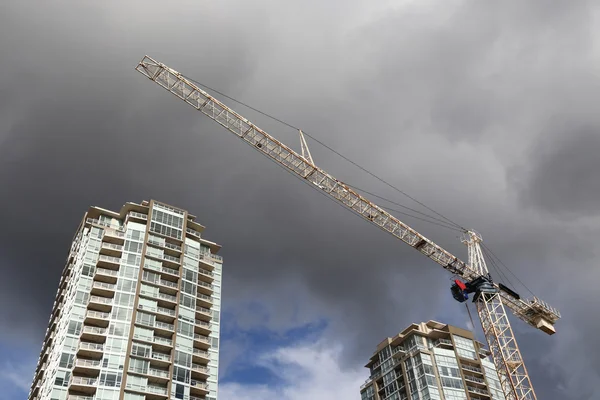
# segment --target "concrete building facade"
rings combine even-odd
[[[202,238],[203,227],[186,211],[153,200],[140,203],[126,203],[118,213],[97,207],[89,208],[76,232],[61,278],[28,399],[35,400],[162,400],[169,399],[216,400],[218,380],[220,302],[222,275],[222,258],[216,254],[221,246]]]
[[[366,365],[370,370],[370,377],[361,387],[361,400],[505,400],[494,364],[489,358],[490,352],[484,348],[482,343],[476,341],[472,332],[463,329],[433,321],[428,321],[410,326],[394,337],[386,339],[378,345],[374,354]]]

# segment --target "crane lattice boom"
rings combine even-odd
[[[365,219],[427,256],[452,274],[470,282],[487,277],[487,266],[470,257],[470,265],[455,256],[361,195],[317,166],[313,161],[301,131],[302,156],[209,94],[174,69],[145,56],[137,66],[136,70],[218,123],[260,152],[265,155]],[[478,310],[486,338],[501,378],[502,385],[508,399],[523,400],[534,400],[535,396],[504,310],[505,305],[518,317],[532,326],[550,334],[555,333],[554,324],[560,317],[558,311],[536,298],[523,300],[515,293],[489,281],[491,292],[480,295],[483,300],[478,302]],[[469,246],[469,253],[475,252],[480,241],[467,239],[465,243]]]

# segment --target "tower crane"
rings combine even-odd
[[[555,333],[554,325],[561,315],[557,310],[536,297],[525,299],[509,288],[492,280],[483,255],[481,235],[470,229],[463,233],[462,241],[468,248],[468,263],[461,260],[369,200],[358,193],[351,187],[315,165],[302,132],[299,132],[301,141],[301,154],[296,152],[202,89],[194,82],[175,70],[146,56],[137,65],[136,70],[213,120],[261,153],[355,213],[428,257],[453,275],[455,279],[451,289],[452,296],[459,302],[465,302],[471,293],[481,322],[482,328],[498,373],[503,392],[507,400],[537,400],[534,390],[506,312],[507,307],[516,316],[528,324],[550,335]]]

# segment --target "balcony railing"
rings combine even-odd
[[[173,316],[177,315],[176,314],[175,310],[170,309],[162,307],[158,307],[157,310],[158,313],[165,314]]]
[[[102,361],[98,360],[97,360],[75,359],[75,366],[84,367],[86,367],[99,368],[101,364],[101,362]]]
[[[191,380],[191,382],[190,386],[201,389],[205,389],[206,390],[208,389],[208,385],[204,382],[193,380]]]
[[[169,373],[168,371],[160,370],[152,368],[149,368],[148,374],[154,376],[167,378],[169,377]]]
[[[195,324],[202,327],[209,328],[211,327],[211,324],[207,322],[200,320],[196,319],[195,322]]]
[[[483,372],[480,368],[474,367],[467,365],[463,364],[462,367],[465,371],[466,370],[479,373],[482,374]]]
[[[113,303],[113,299],[99,296],[92,295],[90,298],[89,302],[99,303],[102,304],[106,304],[110,305]]]
[[[150,385],[149,384],[146,388],[146,392],[151,393],[165,395],[167,394],[167,388],[158,386]]]
[[[121,227],[117,227],[113,226],[114,225],[110,223],[105,221],[101,221],[97,219],[87,218],[86,222],[88,223],[106,227],[111,228],[115,230],[123,232],[125,230]]]
[[[211,271],[206,270],[201,268],[199,268],[199,273],[201,273],[201,274],[213,277],[214,275],[215,274]]]
[[[213,289],[213,285],[209,283],[201,281],[199,281],[197,282],[198,286],[202,286],[210,289]]]
[[[167,346],[172,346],[172,340],[160,337],[154,337],[153,340],[155,343],[169,345]]]
[[[193,350],[193,354],[202,357],[209,358],[209,352],[205,350],[195,349]]]
[[[163,254],[163,259],[169,261],[179,264],[180,262],[181,261],[179,257],[175,257],[167,254]]]
[[[163,272],[168,273],[174,275],[179,276],[179,271],[180,270],[171,268],[163,266],[161,268],[162,273]]]
[[[106,332],[106,328],[95,327],[89,326],[84,326],[82,331],[83,333],[94,334],[104,335]]]
[[[144,214],[137,212],[133,212],[133,211],[129,213],[129,216],[132,217],[138,218],[140,219],[147,220],[148,216],[145,214]]]
[[[479,378],[476,377],[471,375],[466,375],[465,373],[464,378],[465,376],[465,380],[467,380],[483,384],[485,384],[485,381],[483,379]]]
[[[208,375],[209,370],[207,367],[202,365],[193,363],[192,366],[192,370],[203,373],[207,373]]]
[[[93,286],[93,288],[104,289],[110,290],[114,291],[115,285],[116,284],[112,284],[103,282],[94,281]]]
[[[485,390],[484,390],[467,385],[468,392],[469,391],[475,393],[482,394],[488,396],[489,396],[489,393]]]
[[[105,231],[105,235],[119,238],[123,238],[125,237],[125,233],[122,231],[117,230],[113,228],[114,229],[108,229]]]
[[[211,256],[212,260],[217,262],[222,263],[223,259],[222,256],[214,254],[211,254]]]
[[[96,273],[99,274],[111,276],[117,276],[119,271],[107,269],[105,268],[99,267],[96,269]]]
[[[166,323],[159,321],[155,321],[155,322],[154,326],[157,328],[163,329],[171,331],[174,331],[174,326],[175,325]]]
[[[101,254],[102,255],[99,255],[98,261],[103,261],[112,263],[116,264],[120,264],[120,258],[112,256],[105,255]]]
[[[102,319],[108,319],[110,315],[109,313],[101,312],[90,310],[89,309],[86,313],[86,317]]]
[[[159,293],[158,298],[171,301],[174,302],[176,302],[176,296],[166,294],[162,293]]]
[[[102,246],[100,247],[107,249],[119,251],[122,251],[123,247],[122,245],[114,244],[112,243],[102,242]]]
[[[92,343],[86,342],[80,342],[78,348],[83,350],[102,351],[104,346],[103,344]]]
[[[173,288],[178,288],[178,284],[167,280],[161,279],[160,278],[159,282],[161,285]]]
[[[194,339],[199,341],[202,342],[206,343],[210,343],[210,339],[206,336],[198,334],[194,334]]]
[[[163,353],[153,352],[151,356],[151,358],[158,360],[170,362],[171,356]]]
[[[94,400],[94,397],[92,396],[73,395],[68,395],[67,400]]]
[[[89,378],[76,376],[72,376],[70,384],[75,385],[81,385],[94,386],[96,383],[97,379],[95,378]]]
[[[212,297],[199,293],[197,295],[197,298],[205,300],[210,303],[212,303]]]
[[[189,233],[194,236],[200,238],[200,233],[199,233],[196,231],[189,228],[186,228],[186,232]]]
[[[199,306],[197,306],[196,311],[205,314],[212,315],[211,310],[207,308]]]

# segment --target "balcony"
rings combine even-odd
[[[208,351],[194,348],[193,351],[193,357],[197,357],[199,360],[204,362],[207,363],[210,361],[210,355]]]
[[[211,271],[201,268],[199,268],[198,272],[198,276],[199,280],[201,279],[208,283],[212,283],[214,279],[214,273]]]
[[[209,369],[205,366],[193,363],[192,366],[192,374],[195,375],[193,374],[199,375],[201,379],[205,379],[209,377],[210,373],[209,374]]]
[[[172,324],[166,323],[159,321],[155,321],[154,326],[155,330],[156,329],[164,331],[162,332],[168,334],[172,334],[174,331],[174,325]]]
[[[150,385],[147,385],[146,390],[147,393],[162,395],[167,396],[167,389],[166,387]]]
[[[465,370],[477,373],[483,375],[483,371],[479,368],[477,367],[471,366],[464,364],[461,365],[461,366],[463,370]]]
[[[77,358],[82,358],[95,359],[102,358],[104,345],[98,343],[80,342],[77,353]]]
[[[112,308],[113,300],[112,298],[103,297],[99,296],[91,295],[88,304],[88,309],[100,311],[105,312],[110,312]]]
[[[105,297],[111,297],[111,299],[114,295],[115,288],[115,284],[114,284],[103,282],[94,281],[92,286],[91,293],[93,295],[97,295]]]
[[[206,334],[207,335],[211,333],[211,324],[208,322],[197,319],[195,321],[195,330],[202,334]]]
[[[147,215],[142,213],[132,211],[128,213],[128,220],[135,220],[139,222],[143,222],[147,221],[148,217]]]
[[[159,292],[158,297],[159,301],[159,305],[161,301],[163,301],[168,302],[172,304],[176,304],[177,303],[177,299],[176,296],[171,295]]]
[[[163,262],[166,262],[166,264],[169,264],[175,267],[175,266],[179,267],[181,263],[181,261],[179,257],[172,256],[167,254],[163,254]]]
[[[212,298],[213,297],[209,296],[199,293],[198,292],[196,297],[197,301],[197,304],[202,306],[202,305],[206,307],[211,307],[213,303]]]
[[[213,294],[213,285],[210,283],[208,283],[203,281],[199,281],[197,282],[198,292],[201,293],[211,295]]]
[[[485,397],[491,398],[491,397],[487,390],[485,390],[471,386],[467,385],[467,390],[472,393],[476,393],[480,395],[487,396]]]
[[[122,255],[123,246],[119,244],[104,242],[103,242],[100,249],[100,253],[102,256],[102,254],[110,256],[119,257]]]
[[[208,386],[205,382],[203,382],[195,380],[191,380],[190,389],[191,387],[191,393],[197,394],[201,396],[203,396],[209,393]]]
[[[148,370],[147,375],[149,375],[148,381],[151,382],[160,383],[164,383],[164,384],[168,383],[169,379],[169,372],[168,370],[164,370],[152,368],[150,367]]]
[[[92,342],[104,342],[106,339],[106,333],[107,329],[93,326],[83,326],[81,334],[81,339]]]
[[[69,383],[70,389],[72,389],[82,393],[91,394],[95,393],[96,389],[96,384],[97,380],[96,378],[92,378],[77,376],[72,376]]]
[[[164,338],[159,336],[154,336],[153,341],[153,349],[158,349],[164,351],[168,351],[170,352],[173,346],[173,343],[171,339]]]
[[[448,347],[453,348],[453,344],[451,340],[442,338],[438,338],[434,343],[435,346],[438,347]]]
[[[201,238],[201,237],[200,233],[196,231],[189,228],[186,228],[186,233],[191,235],[192,236],[197,238]]]
[[[176,314],[175,310],[167,308],[161,307],[157,307],[157,313],[174,317],[176,316]]]
[[[113,270],[100,267],[97,267],[95,273],[94,280],[113,284],[117,282],[117,278],[118,272],[117,270]]]
[[[102,239],[104,243],[105,242],[113,243],[118,244],[123,244],[124,242],[125,236],[124,232],[119,231],[112,229],[105,229],[105,231]]]
[[[120,258],[112,256],[101,254],[100,254],[98,258],[97,266],[104,267],[111,269],[118,269],[120,265]]]
[[[171,362],[171,358],[170,354],[167,354],[155,351],[152,351],[151,360],[151,365],[153,362],[157,362],[158,364],[159,365],[168,367],[169,366]]]
[[[194,334],[194,345],[197,345],[204,348],[208,349],[210,346],[211,341],[210,341],[209,337],[202,335],[198,334]]]
[[[177,278],[178,280],[179,276],[179,271],[180,270],[163,266],[162,265],[160,272],[164,273],[166,275],[162,275],[166,278],[170,278],[170,280],[173,280],[173,277]]]
[[[474,376],[472,375],[464,374],[464,377],[466,381],[469,381],[480,385],[487,386],[485,380]]]
[[[86,313],[84,321],[86,325],[92,325],[101,327],[105,328],[108,327],[110,314],[109,313],[90,310],[89,309]]]
[[[209,268],[214,269],[214,262],[212,258],[210,253],[200,253],[199,256],[199,260],[201,264],[202,265],[206,266]]]
[[[198,306],[196,308],[196,319],[199,320],[210,321],[212,317],[212,311],[209,309],[204,307]]]
[[[76,373],[89,376],[97,376],[100,370],[101,364],[101,360],[85,359],[76,358],[74,363],[73,372]]]

